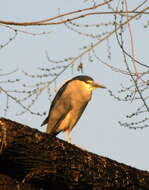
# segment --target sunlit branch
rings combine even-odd
[[[88,8],[82,9],[77,10],[66,13],[61,14],[53,17],[37,21],[31,22],[18,22],[0,21],[1,24],[16,25],[24,26],[35,25],[42,25],[42,23],[44,23],[60,18],[70,15],[82,12],[87,11],[94,9],[95,9],[102,6],[107,4],[113,0],[109,0],[107,1],[106,1],[102,3],[96,4],[98,5],[93,5],[93,6]]]
[[[139,14],[144,14],[148,15],[149,13],[149,12],[144,12],[147,11],[149,8],[149,7],[147,7],[142,11],[119,11],[111,12],[107,11],[103,12],[95,12],[84,14],[74,17],[65,19],[62,21],[53,22],[49,22],[50,19],[50,21],[55,19],[55,17],[54,17],[47,19],[39,21],[33,22],[18,22],[8,21],[4,21],[0,20],[0,24],[12,25],[21,26],[29,26],[38,25],[36,26],[45,25],[57,25],[66,23],[71,21],[76,20],[87,17],[87,16],[100,15],[108,15],[113,14],[111,15],[119,14],[117,15],[122,14],[136,14],[141,15]],[[60,18],[60,14],[59,16],[56,17],[59,18]],[[47,20],[49,21],[44,21]]]

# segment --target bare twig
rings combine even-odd
[[[16,69],[10,72],[6,73],[4,73],[0,74],[0,77],[9,75],[14,73],[18,71],[20,69]]]
[[[139,77],[138,74],[137,68],[136,64],[134,60],[135,60],[135,53],[134,42],[132,32],[131,25],[129,21],[128,23],[128,27],[130,39],[131,48],[132,56],[132,61],[133,65],[137,78]],[[127,0],[125,0],[125,8],[127,12],[128,10]],[[126,15],[127,21],[128,19],[128,12]]]
[[[77,10],[66,13],[61,14],[53,17],[37,21],[33,22],[21,22],[5,21],[0,21],[1,24],[16,25],[24,26],[35,25],[44,25],[44,23],[60,18],[70,15],[78,13],[83,12],[90,10],[95,9],[102,6],[107,4],[108,3],[112,1],[113,0],[110,0],[106,1],[102,3],[96,5],[92,5],[94,6],[88,8],[82,9]]]
[[[102,14],[106,15],[106,14],[108,15],[113,14],[111,15],[119,14],[117,15],[122,14],[136,14],[141,15],[139,14],[144,14],[148,15],[149,13],[149,12],[144,12],[147,11],[149,8],[149,7],[147,7],[143,10],[145,11],[122,11],[124,12],[118,11],[112,12],[108,11],[100,12],[95,12],[84,14],[74,17],[65,19],[66,20],[54,22],[49,22],[50,19],[51,20],[57,19],[54,17],[47,19],[39,21],[33,22],[18,22],[8,21],[4,21],[0,20],[0,24],[12,25],[21,26],[27,26],[40,25],[38,26],[43,25],[57,25],[66,23],[71,21],[80,19],[88,16],[99,15],[104,15]],[[60,16],[55,16],[58,18],[63,17],[63,15],[58,15]],[[49,21],[44,22],[46,21],[45,20],[48,20]],[[64,17],[66,15],[65,13]]]
[[[137,91],[143,103],[146,108],[147,112],[149,112],[149,108],[144,98],[143,97],[142,93],[141,93],[137,83],[134,77],[131,73],[131,71],[126,60],[126,57],[125,52],[123,52],[124,58],[127,68],[127,70],[128,70],[133,81],[135,85]],[[120,42],[118,37],[117,30],[115,31],[117,32],[115,32],[117,40],[119,45],[122,46]],[[122,39],[122,34],[121,37]],[[115,26],[116,28],[116,25]]]

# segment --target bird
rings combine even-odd
[[[50,108],[49,113],[47,117],[43,122],[41,125],[42,126],[46,124],[47,124],[46,134],[47,133],[55,136],[61,132],[65,132],[66,136],[66,141],[71,144],[71,140],[70,133],[73,128],[76,124],[77,122],[80,118],[90,100],[91,100],[92,96],[92,91],[96,89],[97,88],[107,88],[103,85],[95,82],[90,76],[84,75],[79,75],[69,80],[59,89],[52,102]]]

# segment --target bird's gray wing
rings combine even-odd
[[[82,107],[82,109],[80,109],[80,111],[78,115],[79,115],[79,116],[76,122],[79,120],[85,109],[88,103],[88,101],[86,101]],[[76,123],[75,122],[75,124],[76,124]]]
[[[70,92],[67,90],[65,90],[67,85],[66,82],[60,90],[59,90],[54,99],[52,102],[49,113],[48,117],[45,120],[42,125],[48,123],[47,132],[48,133],[57,134],[59,132],[58,128],[65,117],[69,112],[72,109],[71,102]]]
[[[48,122],[47,133],[58,134],[56,133],[60,132],[58,128],[63,120],[70,111],[72,109],[71,102],[70,98],[69,93],[68,94],[65,90],[57,100],[53,106],[51,110]]]
[[[43,122],[41,125],[42,126],[46,124],[47,124],[49,119],[54,106],[65,90],[65,89],[67,85],[70,81],[67,82],[60,88],[52,102],[51,105],[48,116],[47,117]]]

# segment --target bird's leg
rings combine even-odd
[[[70,130],[66,130],[65,132],[66,136],[66,141],[69,143],[71,143]]]
[[[71,132],[68,128],[66,131],[65,129],[66,141],[71,144],[71,140],[70,133]],[[79,146],[74,144],[76,146],[83,151],[87,151],[85,149]]]

